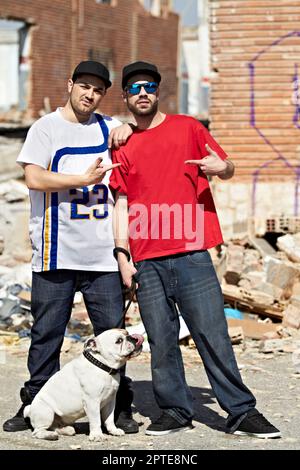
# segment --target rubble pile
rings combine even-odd
[[[212,249],[212,256],[221,284],[225,302],[230,307],[232,311],[239,312],[239,316],[227,315],[228,329],[233,344],[241,344],[249,348],[249,340],[258,342],[258,353],[268,354],[273,353],[293,353],[293,362],[297,362],[299,370],[300,342],[300,234],[279,236],[277,240],[277,251],[263,239],[248,237],[242,240],[232,240],[223,247],[220,253]]]
[[[210,250],[219,280],[221,284],[225,301],[224,311],[227,319],[230,338],[235,347],[252,348],[254,343],[259,355],[292,353],[296,370],[300,372],[300,233],[283,235],[277,239],[277,248],[272,247],[265,239],[248,236],[241,240],[230,240],[220,248]],[[27,224],[29,212],[28,190],[22,182],[11,180],[0,185],[0,344],[11,345],[29,337],[33,319],[30,314],[31,294],[31,269],[30,265],[31,251],[27,234]],[[82,341],[93,332],[81,294],[76,292],[72,314],[66,333],[63,352],[68,352],[73,344]],[[140,318],[138,305],[135,297],[126,314],[125,322],[128,332],[144,334],[144,351],[150,351],[146,333]],[[195,347],[186,325],[179,311],[180,325],[180,343],[192,349]],[[18,227],[22,221],[22,228]]]
[[[225,262],[222,267],[224,273],[221,283],[225,301],[237,308],[276,320],[283,320],[285,325],[296,328],[300,327],[300,258],[297,262],[297,249],[300,253],[300,234],[286,235],[278,238],[277,244],[280,249],[272,254],[261,253],[251,245],[251,241],[247,239],[241,241],[231,242],[225,247]],[[218,271],[218,263],[216,259],[216,268]]]

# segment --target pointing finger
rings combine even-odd
[[[211,156],[219,157],[218,156],[218,154],[212,149],[210,147],[207,143],[205,146],[207,151],[208,151]]]
[[[116,164],[107,165],[106,164],[103,168],[105,172],[112,170],[114,168],[121,166],[121,163],[114,163]]]
[[[190,164],[200,164],[201,160],[187,160],[183,163]]]

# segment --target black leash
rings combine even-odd
[[[126,288],[123,290],[123,294],[126,295],[130,294],[130,297],[128,302],[123,312],[124,318],[132,302],[136,292],[136,282],[132,277],[132,283],[130,287],[131,288]]]
[[[133,300],[136,290],[136,281],[132,277],[132,282],[130,288],[127,288],[127,287],[123,289],[123,295],[125,296],[129,294],[130,294],[130,298],[125,309],[123,311],[124,318]],[[122,247],[115,247],[113,250],[113,255],[117,262],[118,262],[118,253],[124,253],[127,258],[128,262],[130,262],[131,258],[131,256],[128,250]]]

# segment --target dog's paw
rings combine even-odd
[[[106,430],[110,433],[109,434],[116,436],[120,436],[125,435],[125,433],[122,429],[115,427],[114,428],[108,429]]]
[[[36,438],[39,439],[52,440],[50,441],[58,440],[59,436],[58,435],[55,431],[50,431],[43,429],[39,429],[41,430],[35,430],[32,435]]]
[[[59,435],[68,436],[72,436],[76,434],[76,432],[73,426],[66,426],[64,427],[58,428],[55,430]]]
[[[96,431],[89,433],[89,440],[92,441],[96,442],[103,441],[108,439],[108,437],[101,432]]]

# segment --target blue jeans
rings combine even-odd
[[[107,329],[124,327],[123,310],[123,299],[119,272],[96,272],[65,270],[55,270],[44,272],[32,272],[32,298],[31,311],[34,321],[31,331],[31,344],[28,357],[28,367],[30,374],[30,380],[24,384],[29,390],[33,398],[51,376],[60,369],[60,352],[67,324],[70,318],[75,291],[81,291],[96,336]]]
[[[219,404],[229,415],[228,426],[236,425],[256,403],[255,397],[243,383],[239,372],[229,336],[224,311],[224,303],[221,290],[210,255],[207,251],[198,251],[159,258],[146,260],[136,263],[137,272],[135,276],[139,286],[137,293],[141,316],[147,333],[151,351],[151,363],[154,394],[159,407],[183,424],[193,417],[192,395],[185,379],[184,368],[179,343],[179,322],[176,304],[187,325],[201,357],[211,386]]]

